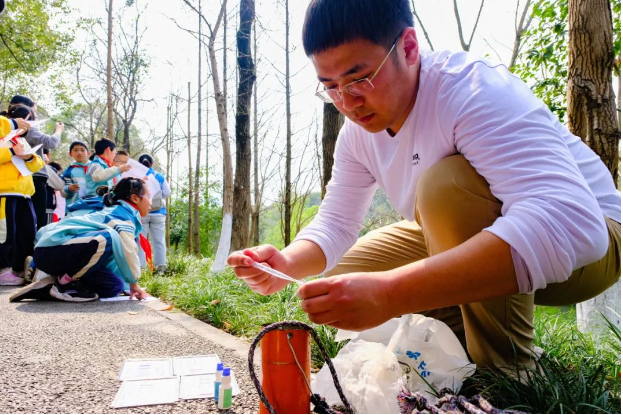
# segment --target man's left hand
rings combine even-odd
[[[380,272],[371,272],[367,273],[352,273],[310,281],[298,289],[297,294],[302,300],[301,308],[308,314],[311,321],[317,324],[325,324],[342,329],[359,331],[378,326],[393,317],[390,299],[391,295],[388,291],[388,274]]]

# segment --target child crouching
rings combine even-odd
[[[44,299],[50,296],[62,301],[77,302],[94,301],[100,297],[104,298],[117,296],[123,289],[124,281],[130,285],[131,298],[143,299],[148,295],[139,287],[138,282],[141,273],[136,240],[142,231],[141,217],[149,213],[151,204],[149,190],[142,180],[134,178],[124,178],[104,197],[105,208],[101,211],[79,217],[67,218],[62,221],[44,227],[37,234],[34,257],[37,268],[50,275],[25,287],[9,298],[13,302],[29,298],[36,299]]]

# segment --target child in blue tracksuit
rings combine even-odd
[[[103,185],[107,185],[110,189],[115,184],[114,180],[121,179],[121,174],[131,169],[131,165],[126,165],[119,167],[113,165],[116,152],[116,143],[107,139],[103,138],[95,141],[95,156],[92,161],[88,163],[86,174],[86,193],[85,197],[89,197],[96,196],[97,188]]]
[[[44,299],[50,296],[63,301],[76,302],[92,301],[97,299],[116,296],[124,289],[124,282],[129,283],[131,296],[138,298],[146,298],[146,294],[137,283],[141,273],[136,240],[142,231],[141,218],[149,213],[151,205],[149,190],[142,180],[134,178],[124,178],[112,190],[104,196],[104,203],[107,207],[100,211],[80,217],[68,218],[43,228],[38,232],[35,245],[34,258],[37,268],[50,275],[34,282],[11,296],[10,301],[20,301],[27,298]]]
[[[86,195],[86,188],[89,151],[87,145],[81,141],[74,141],[70,144],[69,151],[70,157],[74,160],[73,163],[68,166],[63,173],[63,177],[65,181],[65,186],[64,191],[67,196],[66,201],[67,206],[78,201]]]

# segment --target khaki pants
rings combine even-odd
[[[353,272],[382,271],[396,268],[450,249],[462,243],[492,224],[501,214],[502,203],[491,194],[488,183],[475,170],[463,156],[457,155],[444,159],[430,168],[419,181],[416,194],[415,212],[417,222],[403,221],[373,231],[360,238],[336,267],[326,275],[336,275]],[[610,237],[608,253],[601,260],[574,271],[567,281],[550,285],[534,294],[521,294],[431,311],[422,314],[444,321],[452,328],[467,349],[472,359],[479,367],[490,366],[506,368],[517,366],[535,367],[531,348],[534,337],[533,328],[533,305],[568,305],[587,300],[603,292],[617,281],[620,275],[620,223],[605,217]]]

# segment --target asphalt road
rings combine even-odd
[[[227,347],[227,342],[217,341],[222,335],[212,328],[204,329],[205,324],[195,321],[185,316],[171,320],[162,310],[164,306],[160,303],[114,302],[98,302],[79,304],[59,302],[34,302],[10,303],[8,299],[15,287],[0,287],[0,392],[0,413],[220,413],[212,400],[180,400],[177,404],[115,409],[110,406],[120,386],[117,378],[124,359],[185,356],[216,353],[234,371],[242,393],[235,397],[230,413],[258,413],[258,397],[249,377],[246,360],[240,351]]]

